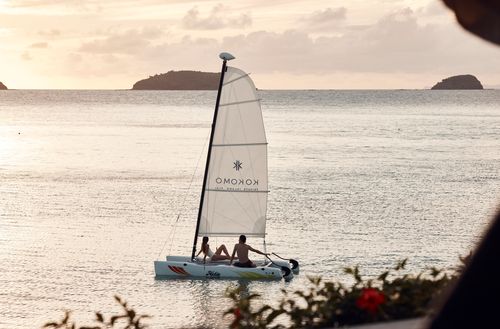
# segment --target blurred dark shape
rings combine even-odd
[[[455,12],[458,22],[467,30],[479,36],[484,39],[497,44],[500,44],[500,0],[443,0],[446,5]]]
[[[428,327],[430,329],[491,328],[498,328],[500,323],[498,314],[500,290],[500,267],[497,263],[500,255],[500,209],[476,250],[469,259],[462,275],[434,318]],[[493,43],[500,44],[500,0],[443,0],[445,4],[455,12],[458,21],[464,28],[480,37]]]
[[[7,90],[8,89],[1,81],[0,84],[0,90]]]
[[[448,299],[439,312],[431,322],[429,329],[452,329],[465,328],[469,329],[478,328],[496,328],[500,327],[499,313],[498,312],[500,304],[500,266],[498,263],[500,252],[500,210],[489,229],[470,259],[468,264],[453,290],[450,293]]]

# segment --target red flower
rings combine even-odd
[[[235,308],[233,313],[235,317],[235,318],[231,324],[230,327],[231,329],[235,329],[240,327],[241,315],[240,309],[239,308]]]
[[[356,306],[361,309],[366,311],[373,315],[377,312],[378,307],[385,302],[385,297],[383,293],[377,289],[373,288],[364,288],[360,296],[356,301]]]

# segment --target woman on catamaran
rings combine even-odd
[[[197,256],[197,258],[199,254],[203,252],[204,256],[203,261],[205,264],[207,256],[209,262],[212,261],[228,260],[230,257],[227,249],[225,245],[223,244],[219,247],[216,249],[215,253],[211,250],[209,244],[208,245],[209,238],[205,235],[202,240],[201,249]],[[222,255],[223,252],[226,255]]]

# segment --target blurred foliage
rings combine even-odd
[[[234,329],[287,328],[309,328],[338,327],[373,322],[405,319],[433,314],[432,300],[441,295],[445,289],[464,269],[472,256],[461,257],[462,264],[453,271],[438,269],[433,267],[416,274],[405,273],[407,260],[400,261],[392,268],[368,279],[363,278],[358,267],[345,268],[344,272],[352,277],[352,284],[346,285],[337,281],[330,281],[315,277],[309,277],[309,288],[290,292],[282,289],[283,295],[277,306],[262,305],[258,307],[254,306],[261,295],[249,293],[245,287],[228,288],[226,295],[232,300],[232,305],[223,315],[232,317],[230,328]],[[99,312],[95,312],[95,326],[78,326],[72,321],[69,310],[59,322],[49,322],[44,325],[43,329],[143,329],[148,327],[143,322],[149,315],[140,315],[119,297],[115,295],[115,300],[122,306],[122,313],[107,317]]]
[[[114,296],[115,300],[120,304],[123,310],[121,314],[114,315],[107,318],[100,312],[95,312],[96,319],[95,320],[96,324],[92,326],[77,326],[76,323],[71,320],[69,311],[66,311],[62,320],[58,322],[48,322],[41,328],[54,329],[101,329],[112,328],[135,329],[144,329],[148,327],[142,321],[142,320],[150,317],[147,315],[139,315],[123,300],[119,296]]]
[[[351,275],[354,280],[351,285],[345,285],[339,282],[322,280],[321,278],[309,278],[310,284],[309,289],[290,292],[282,290],[284,296],[277,307],[265,305],[256,309],[252,308],[252,302],[260,297],[256,294],[247,295],[241,294],[241,288],[229,289],[226,294],[233,301],[233,306],[224,313],[233,317],[230,327],[242,329],[251,328],[310,328],[335,327],[381,321],[396,320],[422,316],[430,314],[433,308],[432,300],[441,294],[462,268],[452,273],[441,269],[431,268],[416,275],[402,274],[407,262],[405,258],[393,268],[385,271],[375,278],[365,279],[360,275],[359,267],[345,268],[345,273]]]

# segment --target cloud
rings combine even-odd
[[[212,30],[221,29],[226,27],[233,28],[245,28],[252,25],[252,20],[249,14],[243,13],[238,16],[229,16],[229,9],[221,4],[219,4],[212,8],[208,16],[204,17],[200,17],[200,13],[196,6],[188,11],[182,20],[182,26],[187,29],[196,30]]]
[[[215,39],[188,39],[176,44],[164,44],[156,46],[153,51],[145,54],[150,55],[154,52],[161,55],[162,63],[174,63],[172,68],[199,65],[199,54],[217,54],[222,49],[232,52],[251,72],[284,72],[300,74],[325,74],[335,72],[396,73],[426,74],[440,72],[481,72],[490,71],[497,64],[500,69],[500,59],[493,47],[477,52],[482,42],[463,34],[459,28],[454,26],[450,27],[434,24],[421,24],[418,20],[418,16],[408,7],[389,13],[373,24],[360,28],[344,28],[339,35],[315,37],[307,31],[289,30],[281,33],[261,31],[227,37],[219,41]],[[492,64],[486,68],[481,64],[482,60]],[[152,56],[150,63],[154,65],[156,56]],[[185,54],[178,57],[173,54]]]
[[[80,54],[76,53],[69,53],[67,56],[67,61],[72,65],[82,62],[83,57]]]
[[[133,66],[126,64],[130,63],[130,58],[124,55],[106,54],[82,54],[73,52],[61,57],[58,66],[53,68],[52,73],[56,75],[67,76],[69,72],[73,76],[78,76],[79,79],[86,80],[99,79],[103,78],[112,80],[118,76],[121,76],[118,86],[123,84],[123,77],[134,73],[134,70],[138,68],[137,64]],[[111,83],[109,81],[105,84],[105,88],[117,88],[117,82]]]
[[[48,48],[48,43],[46,42],[37,42],[39,43],[34,43],[29,46],[29,48]]]
[[[134,54],[142,51],[150,46],[150,41],[164,34],[163,30],[151,27],[149,28],[145,28],[141,30],[129,30],[122,33],[108,36],[102,39],[99,39],[84,43],[80,46],[79,51],[89,53],[114,54]]]
[[[336,9],[328,8],[322,10],[318,10],[307,16],[303,17],[300,21],[305,28],[312,30],[319,30],[330,29],[337,26],[341,22],[345,21],[347,9],[344,7],[334,8]]]
[[[71,6],[80,7],[84,6],[95,5],[104,2],[101,0],[9,0],[7,4],[11,7],[44,7],[61,5],[66,6]],[[205,1],[212,1],[210,0],[143,0],[140,4],[164,4],[193,3],[197,3]],[[132,5],[137,3],[133,1],[115,0],[106,0],[105,3],[116,5],[116,4],[126,6],[128,7]]]
[[[57,8],[70,9],[80,11],[98,11],[102,10],[100,1],[90,0],[86,0],[82,1],[78,0],[11,0],[7,2],[8,6],[14,8],[28,8],[37,9],[48,8],[53,9]]]
[[[310,31],[300,30],[291,30],[280,32],[258,31],[225,37],[221,39],[185,37],[177,42],[162,41],[160,38],[151,43],[144,31],[133,30],[83,44],[79,52],[97,54],[126,55],[131,57],[116,56],[111,58],[125,66],[131,60],[136,66],[129,69],[143,75],[165,72],[172,69],[218,70],[217,54],[223,49],[233,53],[242,67],[254,73],[263,73],[312,74],[323,75],[335,73],[370,74],[432,74],[453,72],[493,72],[493,67],[500,67],[500,59],[495,59],[495,50],[486,49],[479,54],[476,50],[481,42],[462,33],[458,27],[449,28],[434,24],[421,24],[418,20],[418,16],[408,7],[389,13],[373,24],[355,28],[344,27],[339,35],[315,37]],[[104,57],[93,57],[105,65]],[[325,16],[331,17],[331,12],[324,10]],[[488,62],[492,64],[486,67],[480,62]]]
[[[178,52],[200,54],[216,53],[221,49],[232,51],[241,59],[251,59],[248,64],[253,72],[274,71],[272,72],[312,73],[321,74],[331,72],[414,72],[433,68],[440,59],[435,52],[440,50],[442,42],[435,35],[440,32],[438,27],[430,25],[419,25],[413,12],[407,8],[386,15],[373,25],[354,29],[345,28],[340,35],[331,36],[313,37],[309,30],[289,30],[281,33],[260,31],[223,38],[222,41],[212,40],[210,42],[194,39],[174,45],[165,44],[155,49],[165,58],[172,57],[166,49],[174,49]],[[309,17],[315,17],[317,22],[328,21],[334,11],[326,10]],[[341,10],[335,17],[342,17]],[[428,58],[436,55],[438,57],[434,60]]]
[[[37,0],[12,0],[7,3],[11,7],[37,7],[50,6],[62,4],[76,4],[79,2],[76,0],[45,0],[41,1]]]
[[[260,60],[256,70],[271,70],[279,72],[312,73],[320,74],[330,72],[390,72],[403,71],[412,72],[433,67],[436,61],[425,59],[435,50],[440,49],[440,43],[435,36],[439,29],[435,26],[429,25],[419,25],[415,16],[411,10],[405,9],[387,15],[374,24],[360,28],[344,28],[339,35],[331,36],[314,37],[307,31],[290,30],[282,33],[275,33],[263,31],[251,33],[245,36],[239,36],[223,39],[221,49],[237,49],[242,57],[263,58],[265,49],[265,60]],[[330,12],[326,11],[325,17],[331,17]],[[321,15],[315,15],[318,22]]]
[[[45,36],[50,37],[59,36],[61,34],[60,30],[56,29],[51,29],[49,30],[44,30],[38,31],[38,34],[41,36]]]
[[[433,2],[429,2],[426,6],[418,8],[415,12],[420,16],[447,16],[449,15],[449,11],[444,4],[440,1],[431,1]]]
[[[288,22],[293,29],[283,30],[284,25],[274,31],[275,25],[262,25],[268,30],[235,31],[234,26],[251,26],[253,20],[242,15],[248,7],[238,11],[219,5],[203,10],[196,7],[185,6],[179,9],[180,15],[176,21],[168,21],[172,26],[170,31],[164,32],[167,23],[134,18],[134,26],[156,26],[124,30],[123,26],[132,26],[119,20],[100,22],[81,30],[77,28],[89,17],[69,17],[74,25],[64,27],[64,38],[58,38],[60,25],[45,24],[35,37],[48,41],[49,51],[63,50],[67,57],[53,56],[42,57],[31,48],[41,47],[43,43],[35,43],[21,56],[25,60],[30,60],[33,53],[33,66],[44,67],[46,71],[57,71],[59,75],[73,77],[76,85],[80,78],[83,84],[91,77],[99,77],[92,81],[109,77],[109,87],[127,87],[140,78],[174,69],[191,69],[215,72],[219,70],[220,61],[217,56],[221,51],[230,51],[238,60],[231,63],[258,76],[288,77],[275,83],[275,88],[286,88],[290,86],[307,86],[301,79],[307,76],[310,80],[325,81],[334,76],[355,86],[360,81],[359,86],[392,87],[418,86],[416,77],[428,78],[469,72],[479,77],[496,74],[500,76],[500,58],[498,50],[465,33],[455,24],[451,24],[439,17],[424,16],[421,9],[402,8],[389,12],[372,22],[354,20],[351,16],[351,9],[330,7],[306,13],[297,20],[296,16],[288,16]],[[20,42],[20,47],[12,47],[14,56],[19,60],[19,50],[38,39]],[[401,85],[396,84],[394,77],[400,79]],[[420,86],[433,84],[434,78],[430,81]],[[334,80],[330,86],[337,86]],[[434,14],[429,8],[428,15]],[[375,82],[384,79],[379,85]],[[295,77],[298,81],[289,81]],[[404,79],[409,76],[414,80]]]
[[[33,59],[32,58],[29,52],[27,51],[26,51],[21,55],[21,59],[25,61],[29,61]]]

